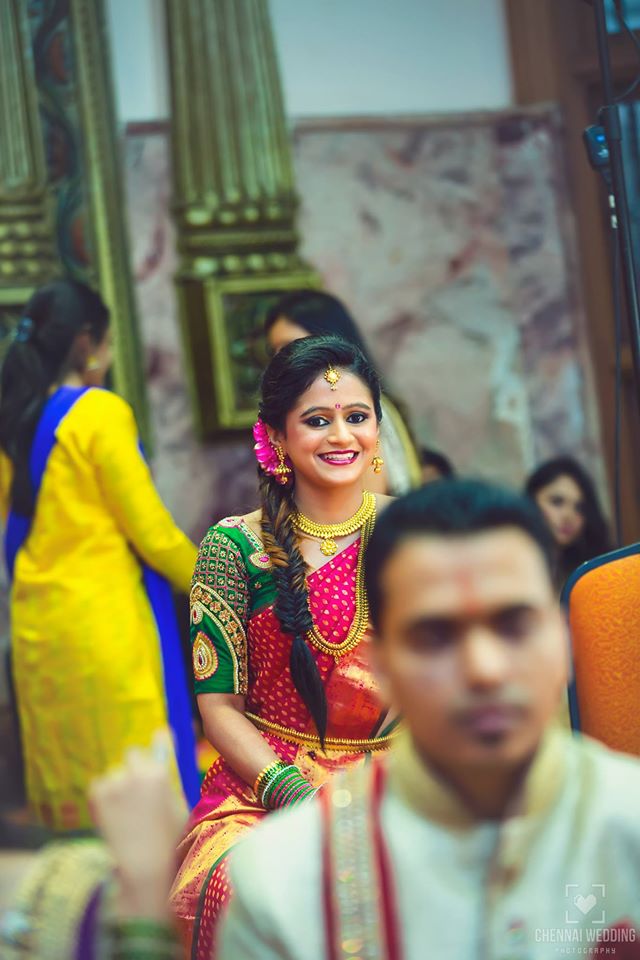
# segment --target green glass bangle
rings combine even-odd
[[[173,928],[168,924],[144,918],[120,918],[112,924],[112,960],[176,960],[180,956],[179,947]]]
[[[300,803],[314,795],[316,789],[305,779],[298,767],[292,766],[285,771],[281,771],[277,778],[263,794],[263,806],[269,810],[278,809]]]
[[[277,772],[276,774],[266,786],[262,792],[261,801],[264,807],[269,807],[272,798],[280,787],[289,780],[300,776],[300,772],[296,766],[290,765],[285,768]]]
[[[275,780],[268,790],[265,790],[263,794],[263,805],[269,809],[280,805],[280,798],[284,793],[288,793],[289,789],[301,779],[301,772],[295,767],[290,767],[287,771],[283,771],[281,775]]]
[[[155,941],[151,940],[139,941],[137,940],[131,943],[121,941],[113,946],[110,956],[115,960],[132,960],[139,957],[147,957],[151,960],[174,960],[175,957],[179,956],[177,944],[170,944],[163,941]]]
[[[281,770],[289,766],[286,762],[278,759],[269,764],[262,769],[255,780],[253,787],[254,792],[258,797],[262,793],[272,778]]]
[[[116,936],[150,936],[156,938],[169,940],[175,943],[175,935],[172,926],[168,923],[163,922],[141,917],[123,917],[115,920],[113,924],[113,931]]]
[[[258,794],[261,803],[265,807],[265,797],[269,796],[276,785],[282,778],[291,774],[291,771],[297,770],[295,766],[282,764],[279,767],[272,770],[268,777],[265,780]]]

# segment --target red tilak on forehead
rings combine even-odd
[[[341,405],[342,404],[338,403],[334,405],[336,410],[340,410],[341,409]]]
[[[478,599],[474,588],[472,572],[470,567],[466,567],[456,572],[455,577],[461,589],[462,597],[462,613],[466,616],[474,616],[481,612],[482,606]]]

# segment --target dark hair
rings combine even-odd
[[[406,538],[418,535],[431,535],[458,537],[502,528],[515,527],[525,532],[540,549],[552,577],[553,541],[543,517],[537,507],[526,497],[510,490],[482,481],[463,479],[452,479],[444,483],[428,484],[409,493],[395,501],[384,512],[377,523],[366,550],[365,561],[365,580],[371,618],[375,627],[379,629],[383,604],[381,581],[383,571],[391,556]]]
[[[0,376],[0,445],[13,463],[14,470],[10,501],[18,513],[29,516],[33,513],[33,494],[29,469],[30,452],[37,424],[51,387],[61,382],[73,362],[72,349],[77,336],[85,330],[96,344],[102,341],[108,327],[109,315],[107,308],[98,294],[82,283],[69,279],[61,279],[44,286],[34,293],[24,309],[17,336],[7,351]]]
[[[297,536],[292,520],[292,514],[295,510],[295,479],[283,486],[259,469],[262,516],[261,526],[265,548],[272,562],[277,595],[274,609],[283,631],[291,636],[290,667],[294,685],[310,712],[322,741],[326,733],[327,717],[326,697],[318,669],[305,639],[313,624],[309,608],[306,581],[307,568],[299,549]],[[262,421],[278,431],[284,431],[286,417],[298,399],[329,366],[348,371],[360,378],[371,391],[376,418],[381,421],[380,388],[376,372],[358,348],[337,337],[311,337],[294,341],[282,349],[271,361],[263,375],[259,413]]]
[[[539,491],[562,476],[569,476],[579,486],[584,502],[584,529],[575,543],[559,550],[559,577],[563,580],[574,570],[584,562],[610,550],[610,538],[607,524],[600,505],[593,481],[584,468],[572,457],[564,455],[546,461],[536,468],[526,481],[525,492],[533,501]]]
[[[283,318],[301,327],[308,332],[310,336],[337,336],[358,348],[360,352],[371,366],[375,366],[361,334],[353,317],[342,302],[336,297],[323,291],[308,289],[302,289],[284,295],[268,311],[265,320],[265,332],[266,334],[279,318]]]
[[[435,468],[439,472],[443,478],[450,478],[455,476],[455,470],[450,460],[442,453],[433,449],[424,447],[420,449],[420,455],[421,465],[424,467],[430,466]]]

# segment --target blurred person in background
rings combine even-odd
[[[196,548],[177,527],[160,499],[141,451],[133,411],[123,399],[102,387],[111,362],[108,310],[98,294],[82,284],[65,278],[39,289],[28,303],[2,367],[0,383],[0,502],[5,518],[5,554],[11,585],[11,659],[24,756],[27,798],[33,817],[54,830],[77,830],[90,826],[87,796],[88,782],[121,759],[127,746],[147,744],[153,732],[170,721],[174,731],[183,786],[192,804],[197,798],[198,784],[188,692],[168,579],[178,590],[187,591],[197,555]]]
[[[432,482],[436,480],[451,478],[455,476],[455,470],[451,462],[446,455],[430,448],[420,448],[421,472],[421,479],[423,484]]]
[[[337,336],[356,346],[375,369],[374,363],[355,321],[343,303],[333,295],[322,291],[308,289],[295,291],[285,295],[270,308],[265,321],[265,331],[270,352],[275,354],[291,341],[305,337],[330,335]],[[367,477],[367,489],[375,492],[398,495],[420,484],[420,465],[417,452],[409,431],[397,404],[383,387],[382,400],[383,417],[380,429],[380,453],[385,465],[382,470],[371,468]]]
[[[167,896],[175,869],[175,846],[187,812],[176,796],[171,769],[173,747],[169,736],[163,731],[155,736],[150,750],[130,749],[122,763],[90,786],[90,807],[102,839],[66,839],[51,843],[38,852],[28,852],[13,846],[0,849],[0,956],[5,960],[176,960],[183,955],[176,938]]]
[[[208,771],[179,852],[181,863],[171,897],[193,960],[210,960],[216,949],[217,919],[230,894],[227,864],[238,840],[274,810],[306,803],[340,768],[362,764],[371,753],[389,746],[391,729],[371,666],[368,609],[363,580],[364,549],[387,498],[363,489],[376,448],[381,411],[378,377],[357,347],[335,336],[297,339],[275,354],[263,376],[259,419],[254,429],[260,480],[260,508],[246,516],[225,518],[212,527],[202,543],[191,593],[193,664],[199,708],[206,736],[220,756]]]
[[[607,552],[611,547],[608,526],[602,511],[593,480],[581,465],[570,456],[561,456],[549,460],[538,466],[526,480],[525,491],[541,510],[552,534],[556,547],[556,584],[559,590],[570,574],[583,563]]]
[[[551,960],[561,952],[605,952],[622,960],[640,957],[640,761],[559,729],[554,720],[568,679],[567,632],[551,579],[552,544],[543,520],[527,498],[488,484],[455,479],[425,486],[392,503],[380,519],[367,548],[365,566],[379,678],[387,700],[402,716],[405,729],[388,755],[332,779],[313,802],[263,824],[237,848],[230,868],[235,893],[221,928],[221,960],[315,960],[351,956],[409,960],[526,957]]]

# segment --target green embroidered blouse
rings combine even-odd
[[[260,540],[240,517],[230,517],[211,527],[201,544],[193,577],[190,597],[191,639],[195,690],[196,694],[213,692],[220,693],[246,694],[248,687],[248,668],[249,662],[248,625],[253,615],[275,601],[276,590],[269,559]]]

